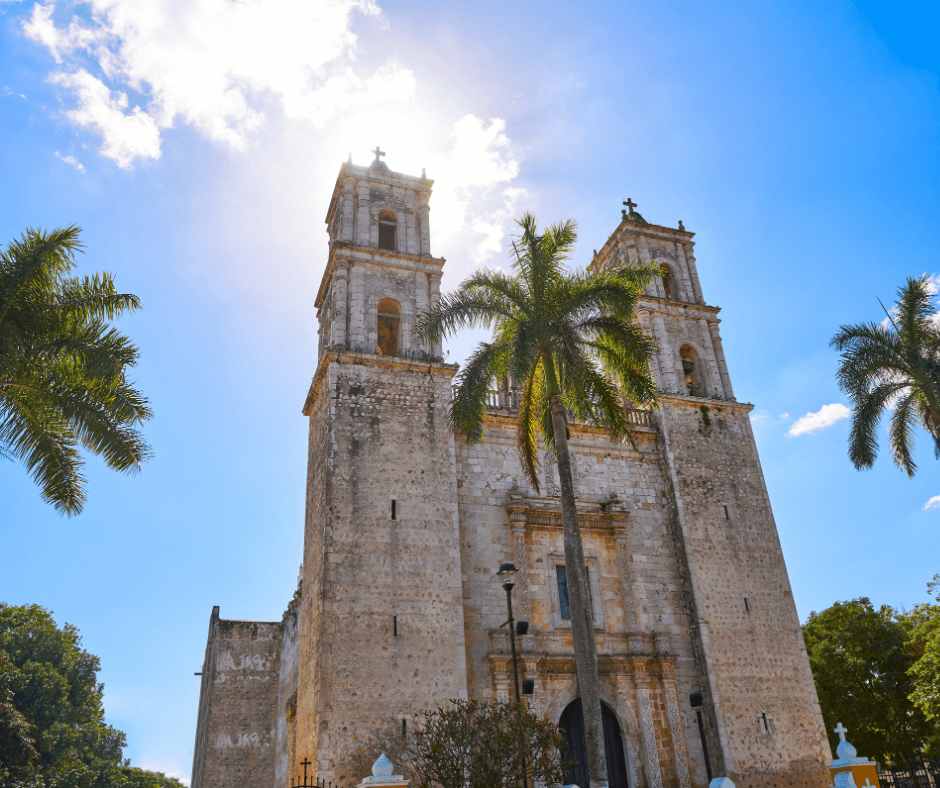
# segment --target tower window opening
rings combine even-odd
[[[382,210],[379,215],[379,249],[396,250],[397,217],[390,211]]]
[[[662,281],[666,299],[671,300],[677,300],[677,289],[674,275],[671,268],[666,265],[661,265],[660,269],[662,273]]]
[[[727,505],[723,505],[723,509],[724,519],[726,520],[730,520],[730,514],[729,509]]]
[[[687,345],[683,345],[680,349],[680,355],[684,377],[684,381],[686,392],[689,396],[700,397],[706,396],[701,380],[701,371],[697,362],[696,351]]]
[[[401,306],[392,299],[382,299],[378,305],[377,327],[378,339],[378,346],[377,351],[379,355],[388,356],[397,356],[399,352],[399,335],[401,316]]]
[[[750,604],[749,600],[746,596],[743,601],[744,601],[744,608],[747,613],[750,613]]]
[[[397,502],[394,498],[391,501],[391,519],[396,521],[397,517]]]

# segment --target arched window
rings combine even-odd
[[[379,214],[379,248],[396,251],[396,241],[397,219],[396,215],[392,212],[387,210],[382,210]]]
[[[687,345],[683,345],[680,349],[680,356],[683,370],[686,393],[690,396],[701,397],[705,397],[705,392],[702,380],[702,372],[698,363],[696,353],[694,349]]]
[[[665,293],[665,297],[670,300],[677,300],[677,291],[675,277],[670,267],[666,265],[661,265],[660,267],[662,274],[662,281]]]
[[[395,300],[387,298],[381,300],[378,305],[377,329],[378,337],[378,354],[385,356],[397,356],[399,351],[399,338],[401,311],[401,307]]]

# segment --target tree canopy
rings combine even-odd
[[[911,671],[917,659],[911,637],[912,627],[909,620],[886,604],[876,609],[869,599],[862,598],[836,603],[819,613],[812,612],[803,628],[804,637],[830,745],[834,753],[839,740],[833,730],[840,721],[850,732],[848,738],[861,755],[880,762],[905,765],[924,751],[936,755],[938,728],[913,701],[918,685]]]
[[[100,660],[82,648],[78,630],[68,623],[59,629],[49,612],[37,605],[13,606],[0,602],[0,785],[16,788],[172,788],[183,784],[172,778],[132,767],[121,757],[126,741],[122,732],[106,724],[103,705],[103,685],[97,681]]]
[[[141,306],[136,296],[117,292],[112,276],[108,272],[81,277],[71,276],[76,254],[82,250],[77,226],[48,232],[31,229],[0,253],[0,455],[21,460],[41,489],[41,497],[61,512],[70,515],[79,513],[87,497],[80,448],[100,456],[111,469],[135,473],[150,452],[137,427],[152,416],[147,401],[126,377],[126,370],[137,363],[138,348],[108,322]]]

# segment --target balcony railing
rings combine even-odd
[[[487,409],[510,413],[519,411],[521,393],[520,389],[505,389],[501,390],[489,391]],[[626,412],[630,423],[639,427],[653,427],[652,412],[648,410],[627,407]]]

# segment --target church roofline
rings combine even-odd
[[[434,181],[425,177],[409,175],[389,170],[380,170],[354,164],[350,162],[344,162],[340,168],[331,198],[325,221],[328,226],[331,222],[341,195],[345,178],[350,177],[360,180],[364,179],[377,183],[393,186],[400,186],[426,192],[430,197]]]
[[[664,239],[681,243],[693,243],[694,232],[652,224],[640,224],[624,216],[618,226],[612,233],[588,266],[588,270],[595,270],[597,261],[606,259],[612,253],[613,249],[625,234],[635,234]]]

